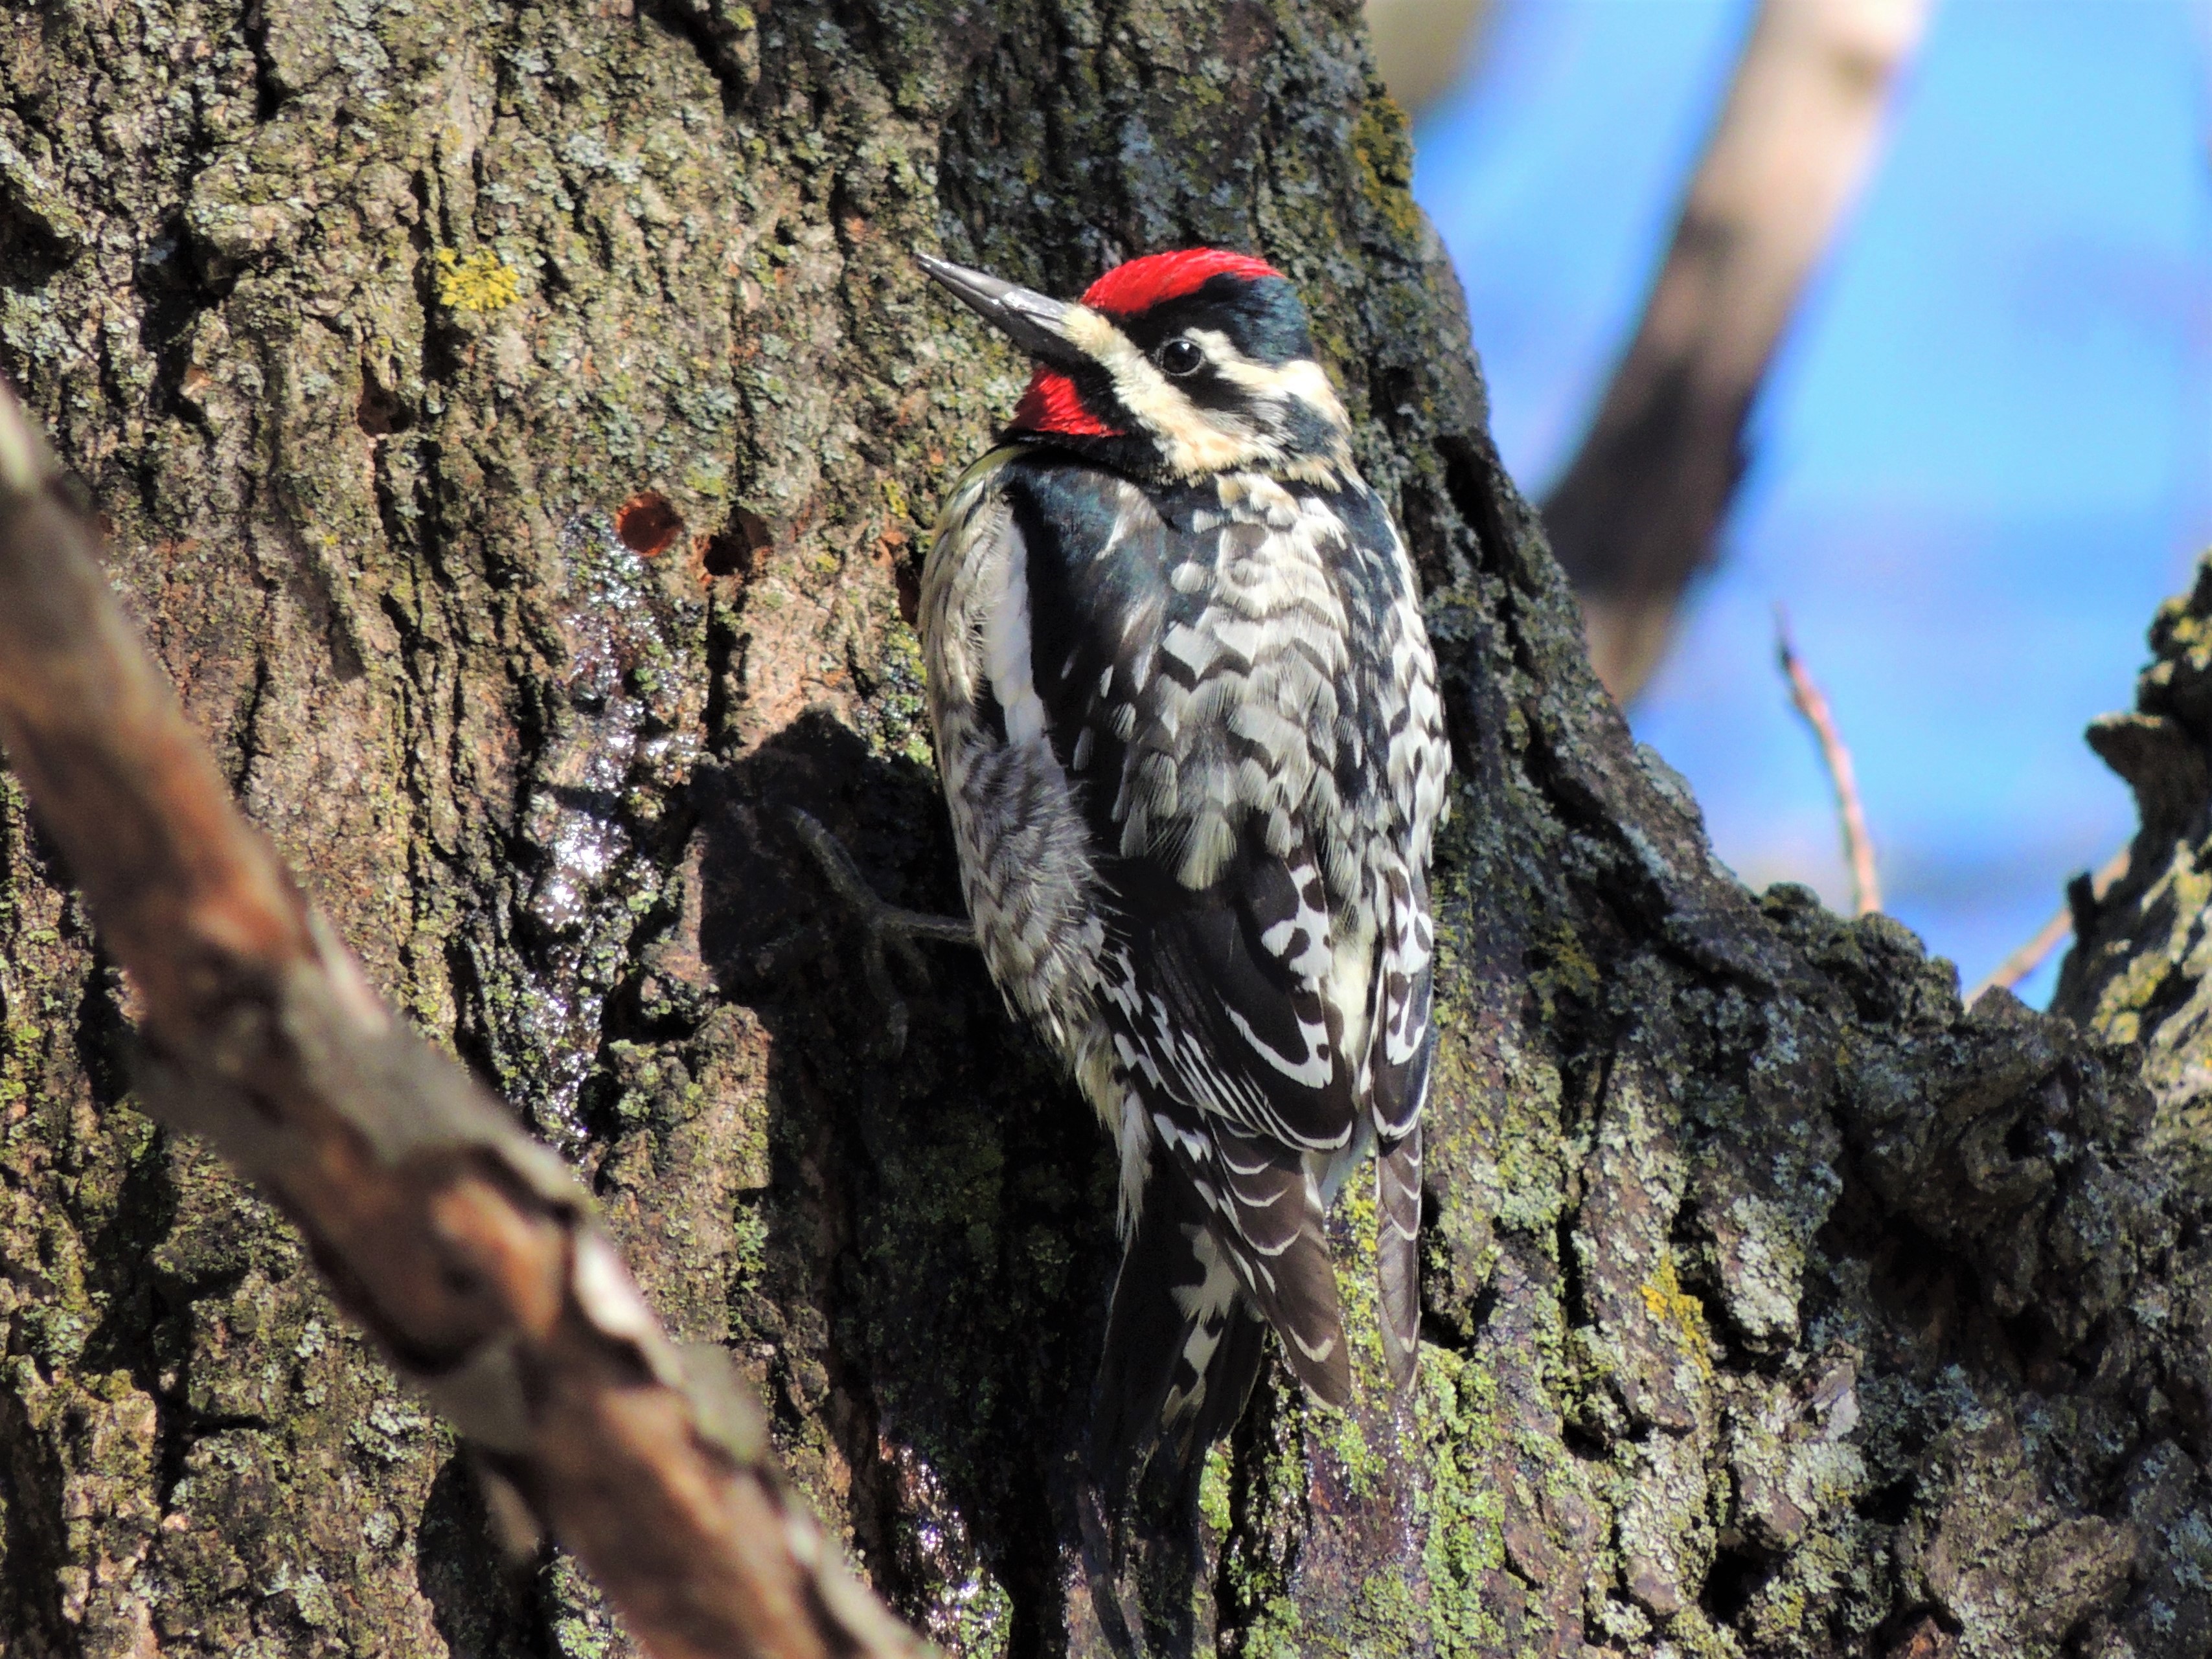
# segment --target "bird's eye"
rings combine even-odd
[[[1172,377],[1187,377],[1200,367],[1206,360],[1202,349],[1188,337],[1177,336],[1166,341],[1158,349],[1157,358],[1162,371]]]

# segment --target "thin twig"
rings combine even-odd
[[[2062,905],[2030,939],[2009,954],[1966,996],[1969,1008],[1987,990],[1996,986],[2009,990],[2034,972],[2052,953],[2074,934],[2074,916],[2071,905]],[[2125,876],[2130,866],[2130,850],[2124,848],[2091,876],[2091,893],[2100,900]]]
[[[166,1122],[201,1134],[276,1197],[301,1227],[339,1300],[474,1443],[493,1479],[495,1511],[517,1497],[581,1559],[659,1659],[913,1655],[921,1645],[853,1576],[774,1467],[761,1414],[717,1350],[678,1351],[653,1319],[568,1169],[453,1063],[388,1012],[259,833],[239,813],[210,757],[115,602],[94,560],[98,536],[11,393],[0,384],[0,738],[36,812],[75,871],[106,944],[136,983],[144,1009],[141,1096]]]
[[[1826,699],[1794,651],[1785,612],[1778,604],[1776,612],[1778,662],[1790,685],[1792,704],[1814,731],[1836,796],[1844,851],[1852,877],[1855,914],[1862,916],[1880,912],[1882,904],[1874,851],[1857,787],[1851,755],[1838,730]]]

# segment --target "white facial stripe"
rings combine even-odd
[[[1190,330],[1185,336],[1203,349],[1221,377],[1262,398],[1294,399],[1307,404],[1340,432],[1348,428],[1348,416],[1320,364],[1310,359],[1297,359],[1279,366],[1261,363],[1243,355],[1224,333],[1214,330]]]
[[[1279,450],[1236,415],[1199,409],[1109,318],[1079,306],[1061,319],[1061,332],[1078,349],[1108,370],[1121,404],[1159,441],[1170,468],[1186,475],[1221,471],[1251,463],[1255,457],[1279,458]]]
[[[1279,436],[1236,411],[1200,408],[1183,392],[1107,317],[1080,306],[1071,308],[1060,323],[1065,338],[1109,372],[1119,401],[1157,441],[1170,469],[1187,476],[1254,468],[1299,476],[1327,476],[1350,462],[1340,439],[1349,427],[1343,408],[1319,364],[1306,359],[1275,367],[1247,359],[1218,330],[1193,330],[1188,335],[1224,378],[1250,392],[1256,404],[1283,408],[1293,398],[1319,414],[1339,439],[1326,458],[1296,455],[1286,450]]]

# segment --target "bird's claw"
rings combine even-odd
[[[890,972],[885,955],[886,947],[897,951],[903,964],[926,986],[928,972],[917,942],[925,939],[975,945],[974,925],[966,917],[934,915],[888,904],[868,886],[844,845],[820,821],[800,808],[788,807],[785,816],[836,894],[860,923],[863,929],[862,969],[871,991],[886,1012],[885,1045],[891,1058],[902,1052],[908,1024],[907,1007]]]

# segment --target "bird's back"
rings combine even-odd
[[[1396,1160],[1398,1190],[1384,1191],[1386,1337],[1394,1356],[1412,1354],[1411,1222],[1418,1218],[1418,1114],[1426,1084],[1429,935],[1425,875],[1447,766],[1432,666],[1408,561],[1385,510],[1356,478],[1304,483],[1231,472],[1166,487],[1142,484],[1038,445],[1000,451],[970,471],[951,501],[925,576],[922,619],[938,741],[969,905],[994,977],[1065,1055],[1121,1145],[1126,1259],[1109,1329],[1100,1412],[1125,1456],[1155,1420],[1218,1417],[1225,1371],[1253,1368],[1235,1322],[1240,1297],[1279,1330],[1291,1365],[1323,1399],[1342,1402],[1350,1377],[1321,1217],[1338,1183],[1370,1144]]]

